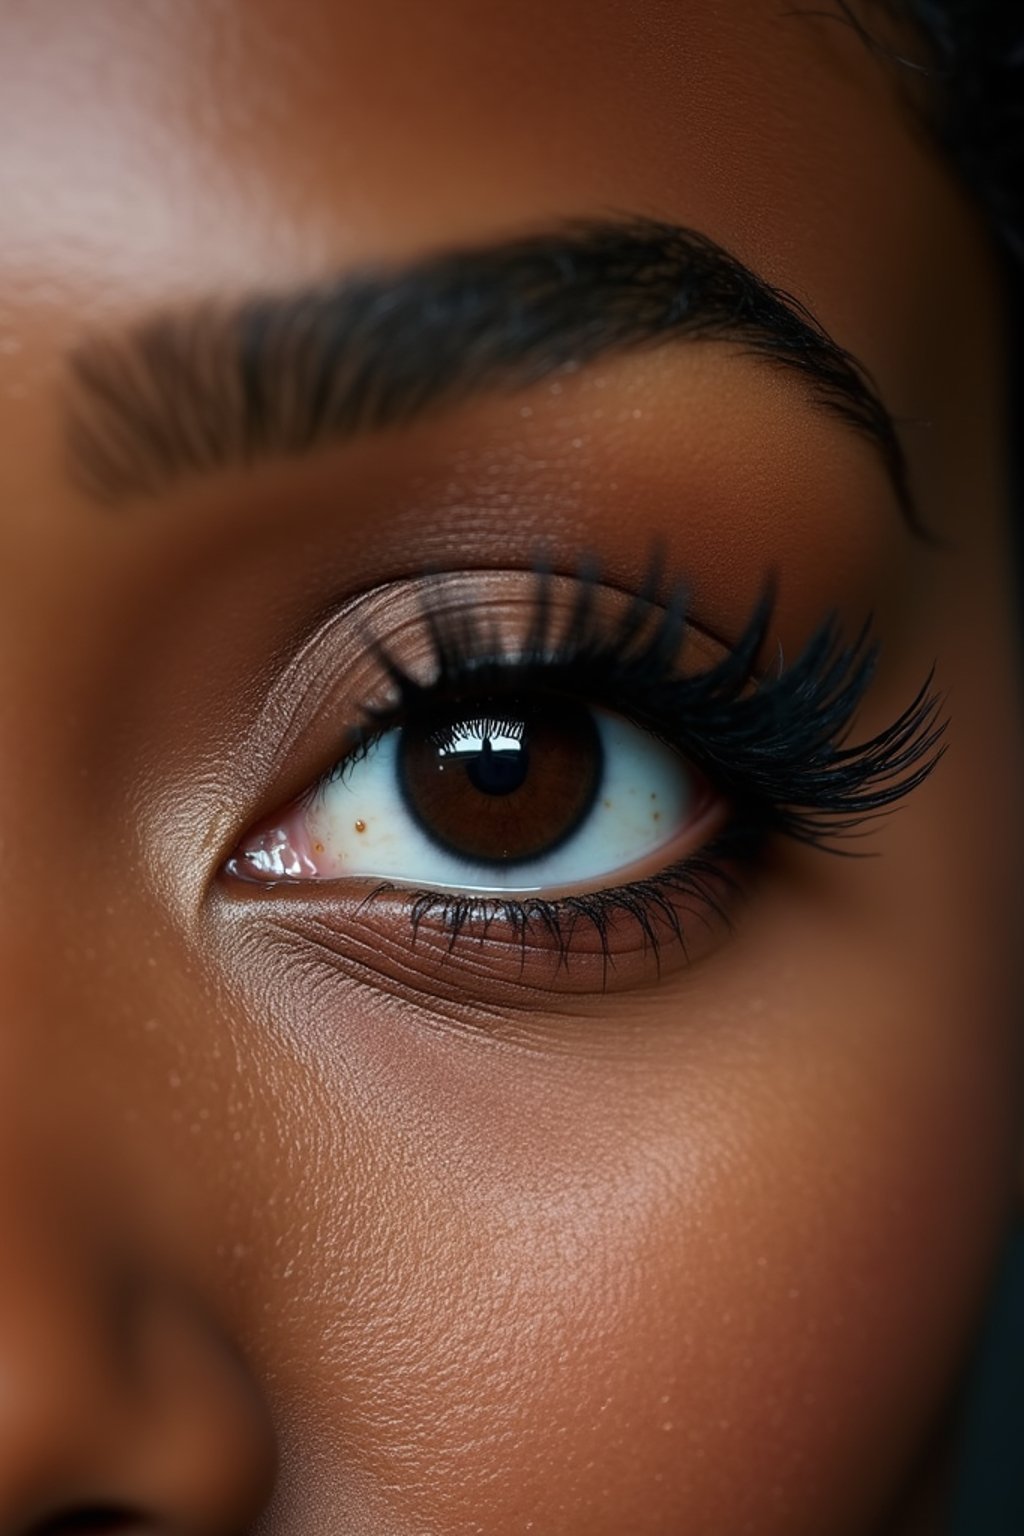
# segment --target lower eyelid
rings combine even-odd
[[[596,998],[651,985],[712,956],[730,936],[739,907],[756,888],[763,837],[728,826],[704,843],[700,852],[680,865],[665,867],[629,885],[548,900],[454,896],[446,892],[396,888],[384,881],[284,882],[259,886],[260,932],[277,934],[274,942],[300,946],[305,961],[317,960],[326,968],[326,979],[342,977],[404,996],[434,1017],[439,1005],[456,1009],[459,1019],[473,1018],[487,1034],[537,1029],[545,1042],[553,1022],[544,1013],[556,997]],[[233,907],[240,890],[225,891]]]

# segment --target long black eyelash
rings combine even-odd
[[[714,667],[684,674],[687,595],[678,583],[660,603],[661,561],[653,556],[643,586],[612,623],[597,613],[598,572],[594,566],[581,572],[569,620],[555,639],[550,570],[538,571],[532,620],[521,649],[506,654],[473,610],[439,611],[428,583],[421,610],[433,649],[434,675],[428,683],[417,682],[381,645],[375,649],[395,688],[395,703],[368,711],[361,744],[340,766],[341,770],[385,731],[435,711],[446,702],[507,696],[528,689],[568,693],[618,711],[677,750],[727,797],[743,825],[836,851],[869,820],[890,810],[928,776],[943,753],[944,722],[931,671],[904,710],[882,731],[855,746],[847,745],[855,719],[877,669],[878,649],[866,625],[850,644],[843,640],[835,614],[828,616],[793,662],[756,675],[756,665],[769,635],[775,600],[773,584],[767,584],[735,646]]]

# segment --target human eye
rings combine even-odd
[[[515,693],[492,692],[424,702],[400,723],[376,735],[336,768],[325,783],[240,854],[252,877],[328,879],[377,876],[420,887],[481,895],[594,889],[664,853],[692,824],[708,817],[709,799],[698,778],[676,751],[620,714],[523,680]]]
[[[411,667],[377,634],[367,638],[386,680],[385,698],[364,702],[336,760],[304,792],[242,837],[224,872],[241,884],[319,889],[325,899],[354,888],[403,900],[414,937],[426,921],[457,938],[498,941],[503,928],[522,945],[548,944],[564,962],[585,929],[608,961],[627,928],[657,957],[668,939],[688,951],[688,925],[728,914],[729,903],[774,836],[828,848],[909,793],[931,770],[940,753],[941,726],[929,679],[891,725],[854,748],[847,741],[875,671],[877,652],[865,631],[848,643],[828,617],[790,664],[763,662],[774,602],[769,585],[732,646],[711,648],[690,620],[684,587],[663,587],[655,564],[634,596],[605,589],[592,572],[572,579],[537,573],[518,621],[498,623],[470,575],[428,579],[422,586],[418,623],[427,644]]]

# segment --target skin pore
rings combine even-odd
[[[98,1531],[429,1536],[850,1536],[940,1529],[923,1468],[943,1429],[1010,1212],[1019,1136],[1019,734],[997,275],[975,216],[916,128],[890,73],[837,19],[762,0],[565,0],[509,6],[256,0],[7,4],[0,55],[0,851],[0,1533],[25,1536],[91,1510]],[[870,614],[882,659],[851,739],[884,730],[934,673],[949,723],[942,763],[850,860],[781,841],[725,924],[703,931],[693,965],[666,945],[659,974],[628,924],[616,928],[614,974],[585,952],[560,970],[549,952],[412,931],[402,897],[363,903],[368,886],[245,888],[224,871],[244,837],[329,770],[375,684],[364,605],[378,639],[417,654],[417,610],[403,586],[431,570],[478,573],[477,602],[513,618],[539,549],[566,579],[592,554],[612,596],[637,589],[655,544],[689,591],[697,657],[734,645],[770,572],[779,586],[766,654],[792,658],[830,611],[852,637]],[[897,427],[921,532],[902,508],[879,447],[814,399],[805,379],[722,338],[623,347],[513,383],[475,387],[415,418],[103,494],[74,467],[72,422],[116,433],[75,367],[90,346],[124,357],[140,327],[379,274],[422,275],[424,261],[563,235],[579,219],[695,230],[794,298],[863,366]],[[191,400],[184,431],[203,434],[204,409]]]

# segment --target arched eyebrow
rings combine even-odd
[[[906,519],[916,527],[904,456],[894,423],[865,368],[830,336],[807,308],[702,233],[653,220],[613,219],[569,223],[552,232],[433,255],[401,267],[375,266],[292,291],[204,301],[147,317],[120,334],[88,336],[69,354],[66,428],[73,480],[94,500],[114,504],[161,494],[182,479],[273,457],[304,455],[323,445],[406,424],[485,391],[517,391],[606,355],[687,340],[720,341],[802,380],[813,402],[875,447]]]

